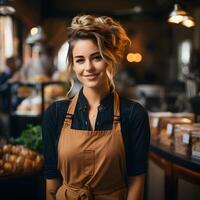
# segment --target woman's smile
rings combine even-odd
[[[100,73],[90,73],[92,74],[88,74],[84,75],[85,78],[89,80],[93,80],[97,78],[98,77]]]

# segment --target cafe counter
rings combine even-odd
[[[188,199],[196,200],[200,200],[200,159],[193,158],[188,156],[184,156],[180,154],[175,153],[172,147],[169,147],[152,140],[151,142],[149,156],[149,161],[147,181],[148,189],[148,200],[157,200],[155,199],[164,200],[190,200]]]

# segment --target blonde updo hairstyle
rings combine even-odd
[[[121,61],[122,61],[126,45],[131,43],[123,27],[119,23],[115,21],[110,17],[104,16],[98,17],[90,15],[80,15],[82,16],[77,16],[73,18],[71,25],[68,29],[68,36],[69,48],[67,57],[68,61],[68,72],[70,73],[73,68],[73,47],[75,42],[80,39],[90,39],[94,41],[98,48],[102,57],[105,61],[107,63],[107,67],[106,71],[110,84],[113,89],[115,88],[114,79],[113,81],[114,76],[117,71],[117,67]]]

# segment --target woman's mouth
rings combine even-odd
[[[90,74],[84,75],[85,78],[89,80],[92,80],[97,78],[99,74],[100,73],[96,73],[94,74]]]

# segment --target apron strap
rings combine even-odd
[[[114,119],[112,120],[116,121],[120,121],[120,111],[119,100],[119,96],[117,92],[115,90],[114,92]]]
[[[78,101],[79,93],[75,95],[72,100],[69,106],[67,113],[67,115],[69,115],[73,116],[77,102]]]
[[[120,105],[119,96],[117,92],[115,90],[114,93],[114,109],[113,124],[112,129],[114,129],[119,132],[121,131],[121,127],[120,114]]]
[[[75,95],[69,105],[67,113],[65,118],[64,123],[66,126],[67,124],[70,125],[71,124],[75,109],[78,99],[79,93]]]

